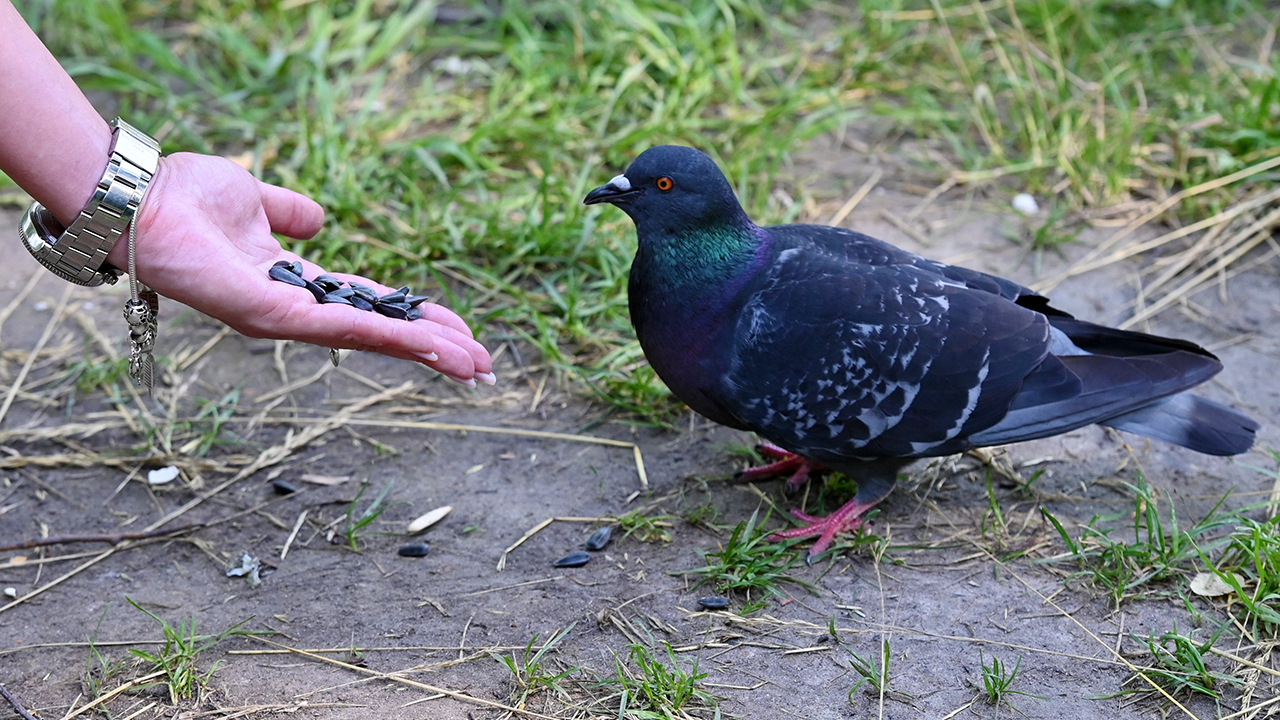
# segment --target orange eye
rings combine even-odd
[[[667,192],[673,189],[674,183],[671,177],[663,176],[656,179],[655,185],[660,191]]]

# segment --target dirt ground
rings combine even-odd
[[[697,667],[724,714],[745,718],[949,717],[1132,718],[1184,713],[1153,699],[1114,697],[1132,673],[1119,657],[1145,662],[1132,636],[1196,628],[1178,596],[1128,602],[1117,613],[1100,593],[1061,580],[1070,565],[1037,562],[1064,550],[1040,506],[1073,529],[1093,516],[1133,509],[1125,486],[1139,467],[1185,521],[1197,518],[1229,491],[1232,508],[1266,499],[1273,481],[1245,465],[1271,467],[1264,448],[1279,447],[1280,398],[1273,372],[1280,354],[1280,288],[1273,259],[1156,317],[1149,329],[1214,347],[1227,368],[1202,394],[1246,410],[1263,424],[1257,449],[1236,459],[1213,458],[1095,427],[1006,449],[1024,476],[1043,469],[1031,496],[998,482],[994,491],[1009,531],[994,533],[984,474],[970,457],[952,474],[921,481],[924,465],[884,503],[873,533],[891,540],[883,563],[859,552],[792,571],[815,591],[790,585],[750,615],[698,609],[697,599],[715,593],[674,572],[695,567],[729,535],[684,518],[713,507],[715,525],[731,527],[765,505],[752,488],[726,482],[751,438],[691,417],[680,432],[650,431],[613,418],[594,425],[602,410],[504,351],[495,388],[464,389],[414,366],[367,354],[351,355],[329,372],[326,349],[225,335],[218,323],[165,301],[158,354],[189,361],[151,403],[128,399],[129,417],[98,394],[46,399],[62,370],[104,342],[117,353],[123,345],[122,290],[71,290],[63,317],[51,323],[68,286],[48,275],[23,294],[37,267],[14,246],[0,293],[2,327],[4,388],[15,383],[33,349],[47,336],[0,428],[0,545],[47,537],[143,531],[195,499],[208,497],[168,524],[217,523],[164,538],[110,544],[81,542],[0,553],[0,583],[19,599],[0,606],[0,680],[36,717],[55,718],[130,680],[141,671],[124,668],[103,679],[89,642],[110,661],[126,660],[128,646],[155,650],[161,626],[125,601],[131,599],[175,626],[192,617],[204,633],[238,624],[275,635],[231,638],[200,656],[200,669],[222,662],[202,699],[171,706],[163,691],[127,689],[102,704],[112,718],[265,716],[283,711],[300,718],[495,718],[520,695],[511,672],[489,654],[509,654],[568,629],[546,667],[581,668],[564,686],[587,707],[594,678],[616,678],[615,657],[627,664],[630,644],[672,645],[683,668]],[[914,221],[928,248],[885,218],[907,216],[921,198],[889,175],[843,223],[931,256],[1033,283],[1033,261],[1005,236],[1020,224],[1002,202],[943,197]],[[1134,266],[1121,263],[1068,280],[1052,292],[1058,306],[1092,320],[1121,321],[1135,292]],[[551,561],[579,548],[599,519],[638,510],[670,516],[671,543],[644,542],[616,531],[611,545],[583,568],[555,569]],[[165,416],[184,418],[238,389],[238,411],[205,457]],[[358,537],[360,552],[326,541],[367,479],[360,508],[391,482],[390,507]],[[817,215],[827,219],[872,171],[849,161],[813,167],[831,187]],[[1022,663],[1010,709],[981,699],[981,657]],[[870,658],[888,640],[890,693],[856,690],[851,651]],[[618,717],[618,704],[577,711],[549,692],[526,701],[534,717]],[[1044,256],[1040,276],[1059,272],[1113,230],[1097,228],[1061,256]],[[454,511],[419,539],[403,534],[409,520],[444,504]],[[1185,707],[1203,719],[1239,709],[1239,691],[1226,689],[1222,706],[1194,698]],[[225,573],[247,553],[267,568],[259,587]],[[148,486],[145,470],[174,464],[184,473],[170,485]],[[168,456],[137,457],[149,426]],[[758,488],[784,509],[799,503],[770,482]],[[397,547],[425,539],[428,557],[399,557]],[[1191,599],[1208,621],[1225,618],[1218,603]],[[1264,675],[1252,703],[1277,694]],[[551,518],[559,518],[504,555],[522,535]],[[631,442],[642,454],[648,487],[643,487]],[[288,481],[301,491],[278,496],[275,480]],[[523,435],[527,430],[578,435],[576,439]],[[256,462],[264,467],[211,494]]]

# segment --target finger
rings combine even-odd
[[[272,231],[294,238],[305,239],[313,236],[323,227],[324,211],[320,205],[310,198],[291,190],[259,181],[259,190],[263,206]]]

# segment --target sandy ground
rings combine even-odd
[[[538,717],[618,717],[618,705],[591,705],[635,644],[674,647],[681,668],[696,667],[725,714],[751,718],[920,718],[1013,716],[981,699],[981,657],[1022,663],[1010,702],[1030,718],[1147,718],[1166,705],[1152,699],[1112,698],[1145,658],[1132,637],[1174,630],[1204,634],[1225,616],[1218,602],[1191,600],[1207,622],[1198,630],[1172,583],[1155,587],[1165,595],[1114,607],[1095,590],[1062,580],[1075,566],[1038,562],[1064,550],[1041,506],[1072,528],[1096,515],[1132,511],[1131,483],[1139,467],[1186,523],[1229,493],[1234,508],[1264,499],[1273,481],[1245,465],[1272,467],[1262,449],[1279,446],[1280,399],[1274,377],[1280,339],[1280,287],[1271,261],[1156,317],[1149,329],[1215,347],[1227,368],[1203,393],[1241,408],[1263,422],[1258,450],[1235,459],[1213,458],[1095,427],[1006,450],[1024,476],[1043,469],[1030,495],[998,480],[993,487],[1008,531],[995,532],[983,469],[970,457],[953,473],[923,480],[923,463],[883,506],[873,532],[890,540],[882,563],[861,551],[791,571],[815,590],[789,585],[753,614],[699,610],[696,600],[713,592],[684,574],[764,502],[754,489],[726,482],[752,438],[692,418],[679,432],[656,431],[609,419],[574,439],[521,436],[513,430],[580,434],[603,410],[502,356],[497,388],[462,389],[408,364],[362,354],[286,394],[268,395],[327,367],[326,349],[225,336],[173,379],[155,404],[129,400],[129,421],[99,394],[47,399],[57,374],[82,359],[96,332],[118,353],[125,333],[122,290],[73,290],[64,317],[49,325],[67,286],[49,276],[18,302],[2,327],[4,385],[10,386],[46,329],[50,334],[0,427],[0,544],[58,536],[140,531],[195,498],[208,497],[169,524],[218,523],[169,537],[118,545],[81,542],[0,553],[0,584],[27,600],[0,606],[0,681],[41,719],[68,712],[141,674],[125,667],[103,679],[86,640],[113,662],[162,638],[159,624],[126,603],[131,599],[174,625],[193,617],[202,633],[237,624],[273,636],[232,638],[199,656],[201,670],[221,662],[203,697],[172,707],[162,689],[127,689],[104,703],[112,718],[263,716],[282,711],[308,718],[497,718],[521,696],[513,674],[490,654],[511,654],[567,631],[543,668],[580,668],[563,683],[570,697],[535,692],[523,708]],[[843,223],[934,257],[1032,282],[1032,261],[1004,236],[1019,223],[998,205],[942,199],[919,215],[931,246],[923,247],[884,218],[907,215],[920,198],[884,182]],[[1134,265],[1118,264],[1069,280],[1052,292],[1058,306],[1087,318],[1117,322],[1134,296]],[[581,569],[553,569],[551,561],[580,547],[599,519],[637,509],[669,517],[671,542],[644,542],[616,531],[612,544]],[[238,389],[238,410],[219,443],[201,459],[165,415],[185,418]],[[186,358],[220,333],[220,324],[166,302],[158,354]],[[358,538],[360,552],[326,541],[366,479],[365,503],[391,482],[390,507]],[[860,689],[849,659],[876,655],[885,640],[890,649],[888,694]],[[835,194],[827,218],[871,171],[848,163],[824,170]],[[18,298],[36,267],[13,246],[0,307]],[[407,521],[443,504],[454,511],[420,539],[404,536]],[[1061,270],[1110,230],[1091,231],[1081,246],[1043,258],[1042,276]],[[1226,689],[1222,705],[1192,698],[1186,709],[1204,719],[1239,709],[1239,691]],[[225,573],[246,552],[269,570],[258,588]],[[154,488],[142,481],[146,470],[174,462],[185,469],[179,481]],[[172,431],[172,456],[137,457],[150,424],[161,448]],[[280,460],[208,495],[272,447]],[[400,558],[396,548],[421,539],[431,543],[429,557]],[[758,488],[782,508],[802,502],[769,482]],[[688,513],[710,509],[720,530],[686,521]],[[294,448],[302,432],[336,416],[315,438]],[[550,518],[559,518],[504,556],[522,535]],[[642,453],[649,487],[642,487],[631,442]],[[278,496],[271,481],[292,482],[301,492]],[[1264,675],[1253,702],[1276,695]],[[306,516],[284,559],[280,553],[303,512]],[[449,424],[488,427],[496,432],[449,429]],[[17,716],[0,703],[0,718]]]

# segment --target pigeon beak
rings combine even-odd
[[[624,203],[639,194],[641,190],[633,188],[626,175],[617,175],[606,184],[593,190],[585,197],[583,202],[588,205],[606,202],[614,204]]]

